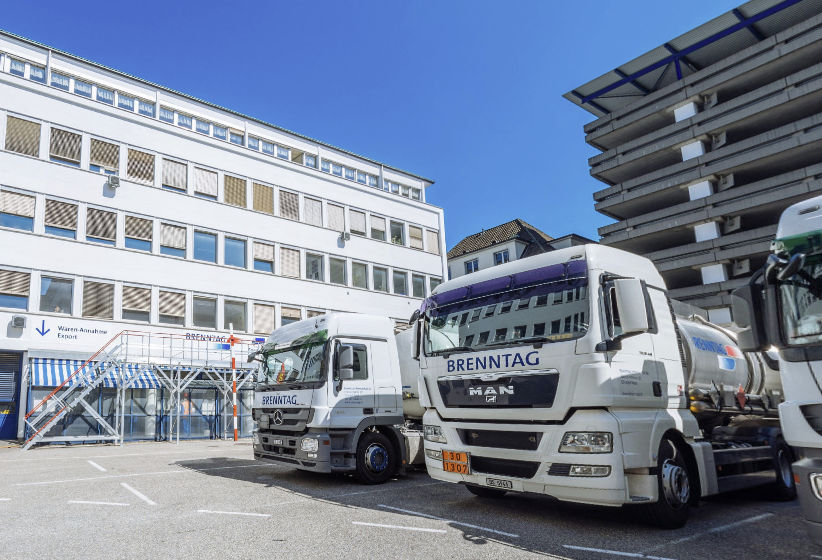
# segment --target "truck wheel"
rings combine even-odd
[[[774,465],[776,473],[776,479],[771,488],[771,494],[773,499],[777,501],[791,501],[797,498],[797,491],[793,476],[792,466],[793,456],[790,446],[780,437],[778,437],[774,446]]]
[[[654,503],[639,505],[639,512],[646,523],[667,529],[675,529],[684,526],[689,516],[689,501],[691,497],[690,475],[686,461],[682,453],[670,439],[662,439],[658,455],[658,500]]]
[[[366,432],[360,440],[357,447],[355,478],[360,482],[366,484],[380,484],[385,482],[393,475],[396,462],[396,452],[389,439],[379,432]]]
[[[471,493],[478,497],[485,498],[498,499],[503,497],[507,492],[503,490],[496,489],[473,485],[466,485],[467,490]]]

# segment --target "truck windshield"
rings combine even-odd
[[[579,260],[522,272],[439,293],[426,300],[425,351],[427,355],[458,352],[471,352],[497,347],[576,339],[587,333],[589,315],[587,265],[585,261]]]
[[[775,243],[784,255],[804,254],[804,262],[798,271],[791,277],[780,283],[779,289],[780,293],[779,297],[785,342],[789,345],[806,345],[822,343],[822,232],[815,232],[779,240]]]
[[[266,343],[261,349],[263,356],[262,364],[263,384],[268,385],[317,382],[323,380],[325,348],[327,344],[328,330],[321,330],[301,337],[285,345],[274,343]]]

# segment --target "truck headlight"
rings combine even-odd
[[[612,434],[607,432],[565,432],[561,445],[558,452],[565,453],[610,453],[613,451],[612,438]]]
[[[259,433],[255,431],[253,434],[252,438],[254,446],[255,445],[259,445],[260,443],[260,438]]]
[[[438,426],[430,426],[426,425],[424,428],[424,439],[428,441],[440,443],[447,443],[447,440],[443,433],[442,428]]]
[[[301,450],[305,452],[317,452],[319,446],[318,439],[312,438],[305,438],[301,440]]]
[[[572,465],[568,476],[575,477],[606,477],[610,475],[611,467],[609,466],[581,465]]]

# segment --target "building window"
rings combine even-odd
[[[333,284],[346,285],[346,261],[341,259],[329,258],[330,266],[330,282]]]
[[[86,240],[107,245],[114,246],[116,238],[116,229],[117,213],[92,208],[87,208],[86,233]]]
[[[526,331],[527,326],[525,325],[521,325],[523,326],[515,326],[513,330],[512,337],[512,339],[517,339],[524,338]]]
[[[98,86],[97,88],[96,99],[107,104],[112,105],[114,104],[114,91],[105,89]]]
[[[544,336],[546,324],[544,323],[538,323],[540,324],[535,324],[534,327],[532,336]]]
[[[370,187],[377,187],[378,184],[377,177],[369,175],[367,179],[369,188]]]
[[[490,331],[484,331],[486,332],[481,332],[479,336],[478,345],[483,345],[487,343],[489,335],[490,335]]]
[[[405,245],[404,234],[404,229],[403,224],[392,221],[390,225],[391,229],[391,239],[392,243],[403,246]]]
[[[147,288],[128,286],[123,285],[122,313],[122,319],[131,321],[150,322],[151,290]]]
[[[246,331],[246,305],[244,302],[230,301],[224,301],[224,329],[227,331],[232,324],[235,331]]]
[[[281,274],[284,276],[299,278],[300,276],[300,254],[299,250],[281,247]]]
[[[332,169],[332,174],[338,176],[342,177],[342,166],[335,163],[332,163],[331,167]]]
[[[224,175],[224,199],[227,204],[244,208],[248,205],[246,201],[247,197],[246,180],[228,175]],[[272,193],[270,206],[273,213],[273,193]]]
[[[194,237],[193,258],[200,261],[216,263],[216,242],[217,238],[216,234],[208,233],[206,232],[194,231]]]
[[[269,155],[274,155],[275,151],[275,145],[264,140],[262,142],[262,152]]]
[[[425,298],[425,280],[424,276],[416,275],[412,275],[412,293],[413,297],[421,298]]]
[[[494,253],[494,262],[495,266],[498,265],[504,264],[509,262],[509,252],[506,248],[506,250]]]
[[[371,238],[376,240],[385,241],[385,231],[386,227],[385,222],[385,218],[380,217],[371,215]]]
[[[355,235],[366,236],[366,225],[365,214],[366,213],[354,210],[349,210],[350,222],[350,233]]]
[[[323,256],[314,254],[306,253],[306,279],[324,281]]]
[[[411,188],[411,198],[414,200],[420,200],[421,196],[421,192],[420,189],[415,188]]]
[[[27,231],[33,231],[33,222],[35,207],[35,197],[3,190],[0,194],[0,226],[24,230]]]
[[[274,189],[271,187],[263,185],[257,183],[253,183],[253,209],[262,212],[274,215]]]
[[[352,262],[352,286],[364,289],[367,289],[367,265],[363,263]]]
[[[447,272],[448,276],[448,280],[451,280],[452,278],[451,268],[449,265]]]
[[[174,111],[170,109],[164,107],[160,107],[159,112],[159,120],[169,123],[174,124]]]
[[[7,308],[26,310],[28,309],[28,303],[30,280],[30,273],[25,273],[12,271],[0,270],[0,307]]]
[[[326,314],[326,312],[324,311],[307,309],[306,316],[307,320],[308,319],[321,316]]]
[[[88,98],[92,98],[92,88],[91,84],[81,81],[75,78],[74,83],[74,93]]]
[[[83,317],[106,319],[113,319],[114,284],[84,281],[83,286]]]
[[[299,308],[294,308],[282,306],[281,311],[281,325],[284,326],[301,320],[301,312]]]
[[[154,103],[149,102],[141,100],[138,100],[138,113],[145,116],[154,117],[155,115],[155,107]]]
[[[507,329],[505,328],[501,328],[503,329],[496,329],[495,334],[494,340],[495,342],[500,341],[504,341],[506,338],[507,333]]]
[[[305,155],[305,166],[311,167],[312,168],[316,168],[316,157],[312,155],[306,154]]]
[[[229,130],[229,138],[230,142],[239,145],[244,145],[244,135],[241,133],[239,133]]]
[[[161,324],[184,325],[185,321],[185,309],[186,305],[184,293],[161,291],[159,293],[159,321]]]
[[[321,171],[328,173],[330,173],[330,162],[326,160],[321,160]]]
[[[217,200],[218,194],[218,175],[216,172],[196,167],[195,166],[193,175],[194,181],[194,192],[196,196],[213,200]]]
[[[205,122],[199,119],[197,119],[195,123],[195,130],[200,133],[208,135],[210,134],[210,122]]]
[[[70,77],[51,71],[51,85],[65,91],[69,91],[70,87]]]
[[[46,73],[44,67],[37,66],[31,63],[30,66],[29,79],[33,81],[45,84],[46,82]]]
[[[496,308],[496,304],[495,304],[488,306],[486,309],[485,315],[484,316],[485,318],[493,316]]]
[[[193,326],[198,327],[216,329],[216,307],[217,303],[216,299],[199,297],[193,297]]]
[[[538,296],[536,300],[535,307],[540,307],[545,306],[547,305],[548,297],[547,295],[540,295],[542,296]]]
[[[134,111],[134,107],[135,99],[131,97],[126,96],[118,92],[117,97],[117,104],[119,108],[123,108],[132,112]],[[54,75],[52,72],[52,76]]]
[[[387,270],[385,268],[373,267],[373,290],[379,291],[388,292],[387,274]]]
[[[215,124],[213,127],[213,136],[218,139],[223,140],[227,140],[227,129],[223,127],[219,126]]]
[[[10,67],[9,72],[14,75],[24,77],[25,73],[25,62],[16,60],[11,58],[10,63]]]
[[[527,299],[520,299],[518,302],[517,310],[519,310],[528,309],[530,305],[530,298],[525,298]]]
[[[250,137],[249,136],[248,144],[248,148],[252,149],[256,151],[259,151],[259,145],[260,141],[258,138]]]
[[[482,312],[482,308],[478,308],[473,311],[470,320],[470,322],[474,322],[479,320]]]
[[[43,277],[41,279],[40,302],[40,311],[47,312],[70,314],[72,313],[72,294],[73,280]]]
[[[405,186],[401,186],[401,195],[405,197],[410,197],[410,192],[409,187]]]
[[[414,226],[409,226],[410,247],[414,249],[423,250],[423,245],[422,228]]]
[[[465,262],[465,273],[468,274],[474,273],[478,271],[479,270],[478,265],[478,259],[473,259],[473,260]]]
[[[254,315],[254,333],[270,335],[276,328],[275,307],[270,305],[258,304],[255,303],[253,307]]]
[[[366,184],[366,174],[358,171],[356,173],[356,178],[357,182],[364,184]]]
[[[461,346],[468,347],[469,347],[473,344],[474,336],[473,334],[471,335],[466,336]]]
[[[288,160],[290,159],[289,149],[281,146],[277,146],[277,157]]]
[[[308,224],[322,227],[323,223],[322,214],[322,201],[306,197],[304,199],[304,221]]]
[[[280,193],[280,216],[290,220],[299,221],[299,199],[297,194],[281,190]]]
[[[392,182],[391,185],[391,192],[394,194],[399,194],[400,185]]]
[[[426,230],[427,242],[427,252],[438,255],[440,254],[439,239],[438,232],[429,230]]]
[[[567,333],[571,332],[571,316],[567,316],[564,320],[564,327],[563,332]]]
[[[553,296],[553,304],[561,304],[563,301],[563,293],[565,292],[555,292]]]
[[[560,330],[561,320],[556,320],[551,322],[551,334],[559,334]]]
[[[460,327],[467,325],[469,313],[467,312],[466,312],[461,315],[460,320]]]
[[[260,271],[274,273],[275,246],[254,242],[254,269]]]
[[[96,172],[117,175],[119,168],[119,159],[120,149],[118,145],[113,144],[92,138],[90,141],[90,170]]]
[[[71,165],[76,167],[80,167],[80,158],[82,135],[51,127],[50,132],[50,161]]]
[[[193,126],[193,122],[192,117],[178,113],[178,117],[177,122],[178,126],[191,130]]]
[[[246,268],[246,242],[242,240],[234,239],[227,237],[225,239],[225,253],[224,262],[226,265],[238,267],[242,268]]]
[[[345,232],[345,226],[344,207],[328,203],[327,205],[328,221],[328,227],[334,231],[339,232]]]
[[[152,220],[130,216],[125,216],[125,244],[126,248],[134,249],[151,252],[151,247],[153,224]]]
[[[183,193],[187,192],[187,164],[167,159],[162,159],[162,172],[163,177],[162,184],[163,188]]]
[[[5,149],[14,152],[39,158],[40,130],[41,124],[17,118],[12,116],[7,116],[7,123],[5,145]]]
[[[351,180],[355,180],[355,170],[348,168],[344,168],[344,175],[346,179]]]
[[[500,310],[499,314],[504,314],[510,312],[512,305],[512,301],[507,301],[509,302],[504,302],[501,307]]]
[[[400,295],[407,295],[407,272],[393,271],[393,293]]]
[[[154,155],[129,148],[128,152],[127,169],[127,175],[130,180],[147,185],[154,185]]]
[[[161,224],[161,242],[160,253],[164,255],[172,256],[181,258],[185,258],[186,240],[186,228],[167,224]]]

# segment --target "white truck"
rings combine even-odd
[[[787,442],[796,450],[799,460],[793,464],[801,508],[811,540],[822,545],[822,195],[794,205],[786,209],[780,218],[772,254],[763,268],[754,275],[750,284],[733,292],[734,314],[738,324],[746,329],[738,335],[740,346],[751,351],[777,348],[785,400],[779,407],[782,428]]]

